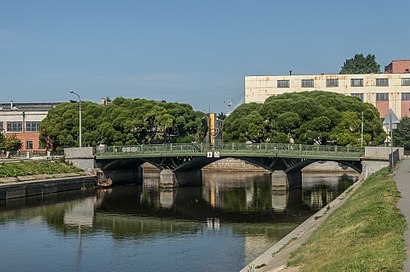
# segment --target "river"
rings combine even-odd
[[[236,173],[204,172],[202,186],[164,190],[158,190],[158,179],[154,177],[147,178],[142,186],[130,185],[122,185],[103,190],[94,190],[75,191],[0,202],[0,234],[1,248],[0,255],[1,271],[184,271],[237,271],[295,228],[308,217],[334,199],[357,179],[356,175],[328,174],[303,174],[303,188],[286,192],[276,192],[271,190],[270,174],[260,173]]]

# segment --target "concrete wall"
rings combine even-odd
[[[389,155],[391,152],[391,147],[365,147],[365,155],[366,159],[375,160],[389,160]],[[398,149],[399,153],[399,157],[400,159],[403,158],[404,154],[404,148],[400,147],[393,147],[393,151],[394,150]]]
[[[82,147],[80,148],[65,148],[64,151],[65,158],[67,162],[71,163],[76,167],[81,169],[88,173],[94,173],[95,165],[95,160],[94,156],[93,149],[92,147]]]
[[[32,181],[15,183],[5,184],[0,186],[0,200],[4,200],[8,199],[24,197],[54,193],[65,191],[74,190],[78,190],[84,188],[91,188],[95,187],[96,183],[96,176],[87,176],[85,177],[73,177],[67,178],[51,179],[36,181]]]
[[[372,174],[385,167],[389,167],[389,156],[391,152],[391,147],[365,147],[365,158],[362,162],[362,169],[361,177],[366,178]],[[404,156],[404,148],[400,147],[401,148],[394,147],[393,150],[398,152],[398,156],[396,156],[396,159],[402,159]]]
[[[389,161],[384,161],[380,160],[376,161],[366,160],[368,161],[362,161],[362,164],[363,170],[361,174],[362,179],[363,178],[366,178],[373,174],[374,173],[385,167],[389,167]]]

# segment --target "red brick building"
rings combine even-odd
[[[397,74],[410,73],[410,60],[392,60],[392,61],[389,65],[385,66],[385,73],[393,74]]]
[[[0,130],[4,131],[7,138],[14,134],[22,143],[22,151],[44,151],[45,149],[40,146],[39,133],[40,123],[47,115],[48,111],[58,105],[60,103],[14,103],[12,101],[9,103],[0,103]]]

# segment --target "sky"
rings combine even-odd
[[[410,59],[409,11],[410,1],[353,0],[335,1],[309,0],[278,1],[270,0],[105,0],[58,1],[52,0],[0,0],[0,102],[63,102],[76,99],[70,90],[77,92],[83,100],[98,102],[101,97],[140,98],[192,104],[194,109],[207,112],[226,112],[228,108],[226,101],[231,100],[234,106],[244,98],[244,77],[248,75],[287,75],[290,69],[295,74],[338,73],[345,60],[359,53],[374,54],[382,69],[394,59]]]

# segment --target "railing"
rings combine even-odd
[[[156,144],[146,145],[124,146],[120,146],[100,147],[96,148],[96,156],[133,154],[142,156],[145,155],[163,155],[166,153],[170,155],[185,155],[204,154],[207,152],[213,152],[218,151],[223,154],[236,155],[254,155],[261,154],[292,155],[296,154],[305,155],[307,154],[312,155],[316,154],[324,156],[325,155],[343,157],[361,157],[364,153],[364,148],[356,147],[321,145],[284,144],[268,143],[249,144],[243,143],[220,143],[213,145],[202,143],[193,143],[189,144]]]
[[[48,151],[50,152],[44,151],[19,151],[15,152],[0,152],[0,159],[21,159],[42,158],[55,158],[64,156],[64,152],[62,151]]]

